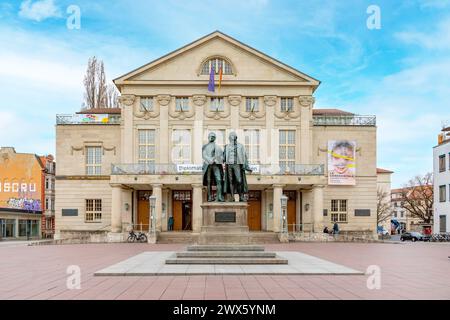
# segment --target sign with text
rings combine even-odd
[[[176,167],[177,172],[180,173],[201,173],[202,171],[202,165],[190,164],[177,164]]]

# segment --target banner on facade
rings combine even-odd
[[[177,164],[176,166],[178,174],[179,173],[202,173],[202,165],[190,164]]]
[[[356,185],[355,174],[355,164],[356,142],[347,140],[329,140],[328,143],[328,185]]]
[[[109,115],[107,114],[78,114],[77,117],[77,121],[81,123],[108,123],[109,121]]]

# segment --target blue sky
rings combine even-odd
[[[443,121],[450,121],[450,0],[292,1],[251,0],[205,1],[130,1],[22,0],[10,1],[0,0],[0,146],[14,146],[18,152],[54,153],[55,113],[72,113],[79,110],[82,102],[82,81],[88,57],[95,55],[104,60],[108,78],[112,79],[215,30],[219,30],[322,81],[316,93],[316,108],[336,107],[361,114],[376,114],[378,123],[378,166],[394,170],[393,186],[400,186],[416,174],[422,174],[432,170],[432,148]],[[366,26],[368,6],[374,4],[381,8],[381,30],[369,30]],[[72,4],[81,9],[81,29],[71,31],[66,27],[67,9]]]

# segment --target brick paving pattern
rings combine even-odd
[[[301,275],[238,275],[155,276],[95,277],[94,272],[145,251],[179,251],[184,249],[184,245],[118,244],[57,245],[32,246],[0,246],[0,299],[184,299],[240,300],[245,299],[450,299],[450,244],[417,243],[391,244],[324,243],[266,244],[266,250],[275,251],[298,251],[353,268],[364,271],[370,265],[378,265],[381,269],[381,290],[369,290],[366,285],[367,275],[323,275],[319,276]],[[67,289],[67,277],[66,270],[69,265],[78,265],[81,269],[81,290]]]

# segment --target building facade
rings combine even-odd
[[[381,168],[377,168],[377,208],[381,211],[376,213],[379,215],[378,222],[378,226],[381,227],[390,232],[391,228],[391,217],[392,213],[391,202],[391,175],[395,172]],[[388,212],[383,212],[384,209]]]
[[[54,234],[55,228],[55,180],[56,164],[52,155],[48,155],[40,157],[43,166],[43,170],[42,189],[44,194],[42,204],[42,208],[43,212],[41,224],[41,233],[43,238],[52,238]]]
[[[246,177],[249,185],[248,205],[249,230],[279,232],[281,227],[281,195],[288,196],[287,217],[289,230],[322,232],[324,226],[331,227],[336,220],[343,232],[363,232],[376,235],[377,172],[376,167],[376,122],[374,116],[361,116],[335,109],[314,109],[314,92],[319,85],[319,81],[220,32],[215,32],[122,76],[114,81],[121,94],[120,109],[90,109],[75,115],[58,115],[56,130],[56,155],[58,162],[56,173],[56,236],[62,238],[86,233],[107,232],[110,239],[120,241],[128,228],[149,229],[149,195],[155,195],[156,229],[161,232],[168,231],[168,217],[174,218],[174,231],[199,232],[202,224],[202,204],[206,199],[201,173],[202,147],[211,131],[215,132],[220,146],[226,145],[230,131],[237,132],[239,142],[245,145],[253,172]],[[214,93],[208,90],[211,79],[215,88]]]
[[[434,185],[434,210],[433,214],[434,218],[434,233],[450,232],[450,156],[450,127],[448,127],[443,129],[438,138],[438,144],[433,149],[433,163]]]
[[[46,175],[45,164],[48,159],[54,160],[52,156],[41,157],[34,154],[22,153],[16,153],[15,149],[11,147],[0,148],[0,239],[6,240],[11,239],[18,239],[41,238],[41,230],[45,229],[45,220],[43,204],[46,196],[45,187],[45,177]]]
[[[413,217],[407,209],[406,211],[404,198],[405,196],[405,192],[403,188],[396,189],[392,189],[391,196],[392,220],[396,220],[398,222],[400,230],[396,230],[397,232],[402,231],[407,231],[405,232],[414,231],[422,231],[422,226],[421,226],[424,222],[423,220],[417,217]]]

